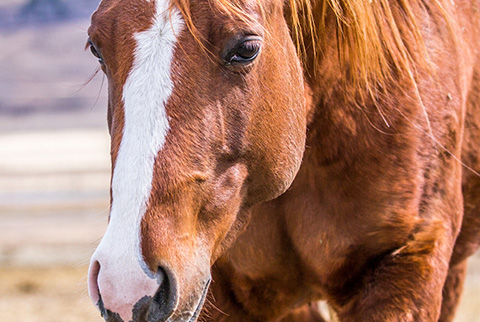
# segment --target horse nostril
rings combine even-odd
[[[88,286],[89,294],[91,298],[94,303],[99,309],[101,314],[105,321],[112,322],[120,322],[122,321],[120,317],[106,309],[101,296],[99,289],[98,281],[98,277],[100,273],[101,266],[98,260],[93,260],[89,268],[88,279]]]
[[[97,305],[100,299],[100,297],[98,283],[98,277],[100,270],[100,263],[96,260],[94,260],[90,265],[89,269],[88,278],[88,289],[90,297],[96,306]]]
[[[176,284],[175,280],[171,274],[163,268],[159,266],[158,270],[159,280],[161,280],[161,284],[158,290],[154,296],[148,310],[147,317],[149,322],[166,321],[172,314],[175,308],[177,300]]]

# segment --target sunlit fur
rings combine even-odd
[[[286,10],[286,17],[291,27],[292,37],[298,53],[305,60],[313,57],[319,64],[324,58],[325,46],[330,41],[332,36],[337,37],[339,57],[344,71],[345,81],[356,86],[360,94],[366,93],[371,94],[393,79],[398,78],[398,74],[407,73],[414,81],[415,64],[428,64],[428,56],[415,12],[422,10],[430,10],[439,11],[451,31],[455,31],[452,19],[444,7],[444,3],[451,0],[435,0],[427,2],[420,0],[403,0],[399,1],[381,0],[366,1],[362,0],[288,0],[288,6]],[[246,21],[251,20],[252,16],[242,8],[242,1],[236,0],[211,0],[210,4],[222,11]],[[190,15],[190,0],[173,0],[172,4],[182,12],[189,30],[201,41]],[[326,34],[325,24],[334,17],[336,27],[335,34]],[[256,0],[261,12],[264,1]]]
[[[139,317],[136,321],[194,321],[201,310],[209,284],[208,305],[200,314],[200,321],[231,322],[323,322],[315,302],[325,300],[342,322],[371,321],[431,322],[452,320],[459,300],[468,257],[476,251],[480,243],[480,156],[477,149],[480,141],[480,22],[478,1],[422,0],[208,0],[172,0],[170,14],[180,11],[186,26],[178,35],[171,66],[172,92],[164,107],[169,129],[160,151],[156,151],[150,194],[140,226],[141,239],[140,250],[147,272],[167,272],[165,281],[159,284],[157,301],[141,302],[141,313],[153,309],[159,315]],[[112,165],[119,156],[124,128],[124,85],[134,66],[135,34],[149,29],[154,21],[154,1],[134,0],[103,0],[93,19],[89,35],[104,59],[104,70],[109,80],[109,126],[112,137]],[[262,44],[257,58],[247,64],[233,65],[226,57],[252,35]],[[131,302],[115,310],[132,311]],[[108,271],[114,259],[99,269]],[[115,223],[111,229],[122,231]]]

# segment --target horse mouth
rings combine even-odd
[[[146,304],[151,302],[152,298],[147,296],[141,299],[136,305],[139,310],[135,312],[133,320],[128,322],[195,322],[198,318],[200,314],[206,299],[211,281],[210,277],[205,284],[202,294],[197,304],[195,309],[192,315],[191,311],[184,312],[177,314],[174,313],[172,316],[165,321],[160,321],[154,320],[148,317],[148,306]],[[99,300],[97,304],[102,316],[106,322],[125,322],[118,314],[106,309],[100,296]]]

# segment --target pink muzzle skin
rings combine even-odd
[[[142,315],[147,315],[149,310],[160,310],[166,313],[170,313],[175,308],[170,308],[169,312],[165,312],[166,307],[155,309],[154,297],[163,297],[162,301],[176,303],[175,299],[171,297],[168,278],[162,273],[152,276],[147,275],[138,262],[129,261],[125,258],[119,258],[105,257],[101,256],[102,252],[98,248],[92,259],[89,270],[88,285],[90,296],[93,302],[100,310],[106,321],[140,321]],[[156,296],[157,293],[167,293],[161,294]]]

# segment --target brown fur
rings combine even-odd
[[[191,307],[192,297],[201,292],[201,281],[211,270],[213,279],[208,300],[200,321],[324,321],[313,303],[323,299],[335,310],[340,321],[451,321],[460,296],[467,259],[480,245],[480,159],[477,148],[480,137],[480,64],[479,59],[480,27],[477,1],[407,0],[340,1],[216,0],[174,0],[187,21],[188,31],[179,34],[172,70],[175,88],[167,107],[171,128],[164,148],[157,158],[151,198],[142,225],[142,252],[151,270],[164,265],[175,274],[179,289],[178,310]],[[104,0],[93,18],[89,35],[104,55],[109,83],[109,123],[112,136],[112,163],[120,145],[123,121],[121,91],[132,62],[132,33],[149,28],[151,4],[141,0]],[[229,40],[241,33],[261,35],[264,43],[260,57],[247,69],[228,69],[217,59]]]

